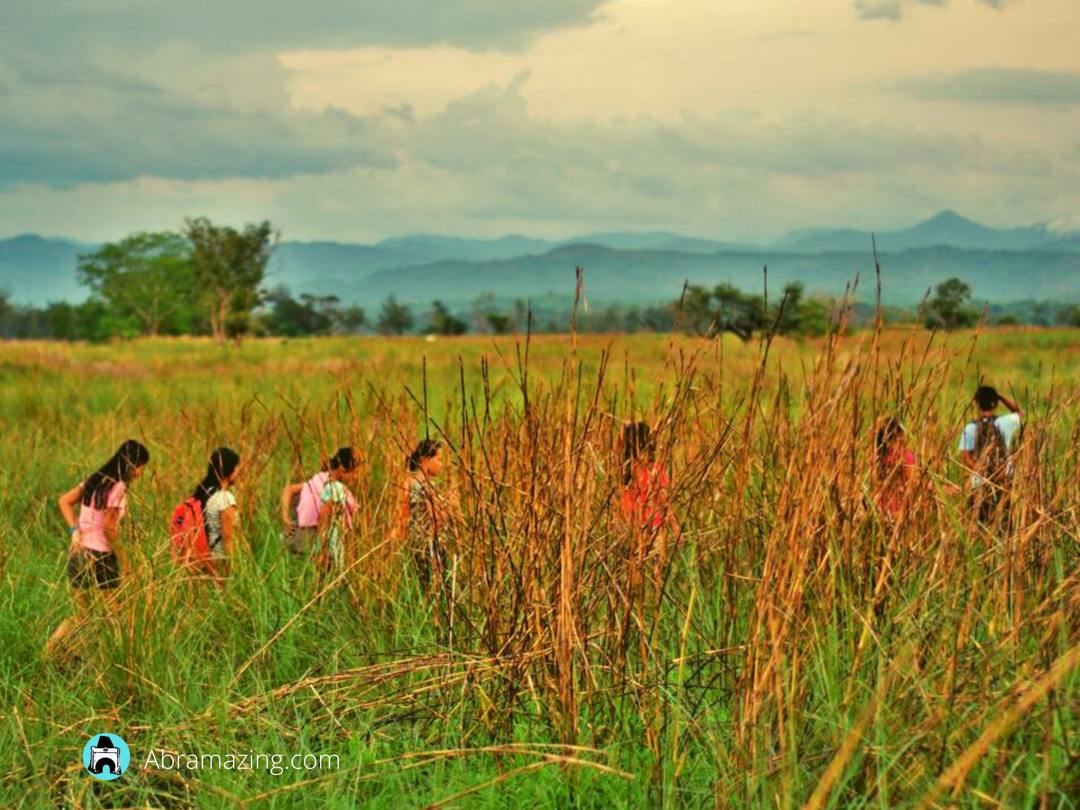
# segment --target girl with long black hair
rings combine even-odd
[[[213,571],[219,578],[225,575],[229,559],[233,558],[236,529],[237,500],[229,488],[238,478],[241,460],[238,453],[227,447],[221,447],[212,451],[205,476],[196,487],[191,497],[200,502],[207,539],[207,543],[213,558]]]
[[[137,441],[130,439],[123,443],[109,460],[84,480],[60,497],[58,506],[67,526],[71,540],[67,561],[67,573],[71,583],[77,614],[64,620],[56,629],[46,644],[46,655],[52,655],[63,641],[78,625],[90,608],[90,593],[96,591],[105,596],[117,588],[126,562],[119,538],[119,525],[127,510],[127,491],[132,482],[139,477],[151,457],[147,448]]]

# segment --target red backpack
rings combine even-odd
[[[170,523],[172,555],[175,562],[188,565],[208,565],[212,560],[203,514],[201,502],[195,498],[189,498],[174,509]]]

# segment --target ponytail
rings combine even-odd
[[[212,452],[206,475],[194,490],[192,497],[200,502],[201,506],[205,509],[208,500],[213,494],[221,489],[222,483],[230,477],[235,471],[240,462],[240,456],[230,448],[222,447]]]

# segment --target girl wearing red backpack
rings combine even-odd
[[[78,625],[89,610],[92,591],[107,597],[119,586],[121,573],[127,565],[119,538],[119,526],[126,512],[128,487],[139,477],[151,457],[147,448],[135,440],[125,441],[112,457],[96,471],[60,498],[58,504],[71,538],[67,562],[67,573],[71,582],[77,614],[63,621],[48,640],[45,650],[46,657],[52,656],[63,641]],[[79,507],[77,517],[75,511],[76,503]]]
[[[206,535],[207,546],[212,560],[211,569],[219,584],[227,574],[228,561],[233,557],[237,524],[237,500],[229,488],[237,480],[240,469],[240,455],[226,446],[212,451],[206,475],[195,489],[191,497],[199,502]]]

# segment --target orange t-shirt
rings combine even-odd
[[[645,464],[639,463],[634,464],[630,483],[624,488],[622,496],[622,510],[625,519],[636,525],[647,528],[660,528],[664,524],[668,511],[667,492],[670,482],[669,476],[661,464],[654,462]]]

